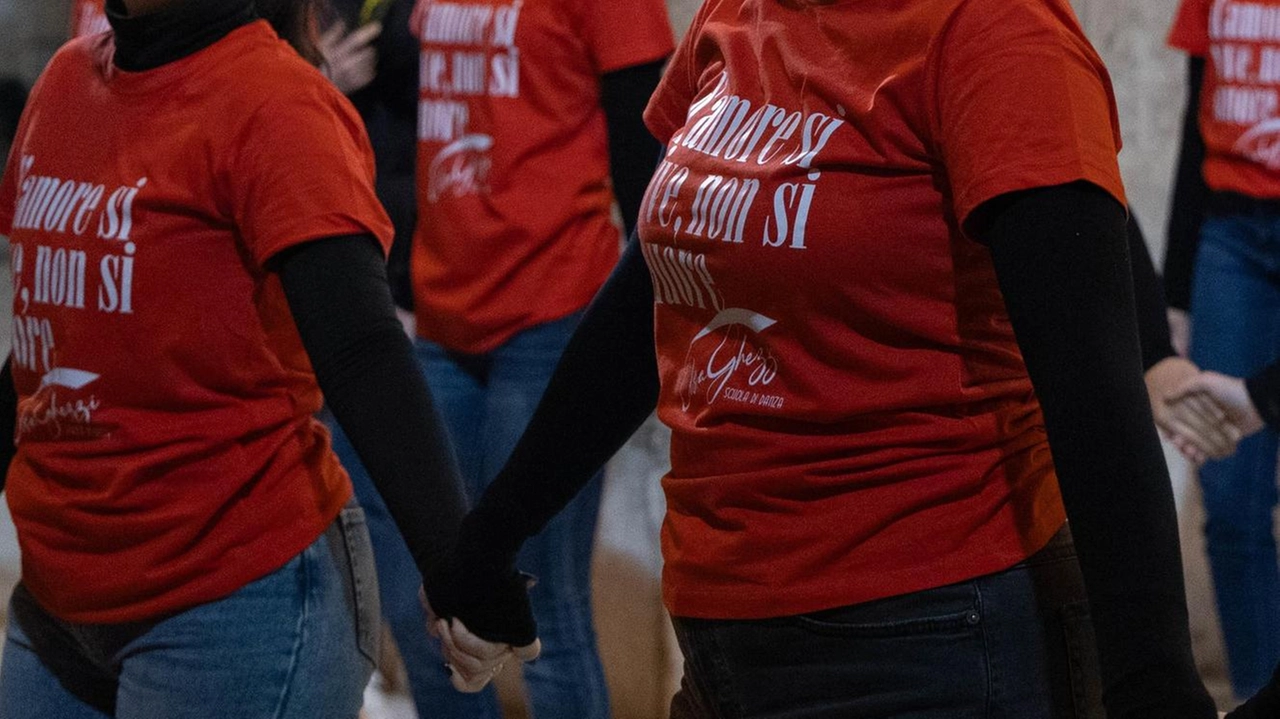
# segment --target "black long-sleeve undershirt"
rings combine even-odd
[[[1206,62],[1202,57],[1190,57],[1188,63],[1188,97],[1183,119],[1182,139],[1177,165],[1167,238],[1164,272],[1165,292],[1169,306],[1186,311],[1190,308],[1192,278],[1195,258],[1199,244],[1199,232],[1205,216],[1209,192],[1203,173],[1206,150],[1199,124],[1200,101]]]
[[[372,237],[337,237],[305,243],[274,258],[270,266],[278,271],[292,314],[328,406],[350,440],[391,513],[423,576],[430,576],[454,541],[465,506],[453,451],[414,356],[412,346],[394,312],[383,256]]]
[[[1163,360],[1176,354],[1173,348],[1167,317],[1167,308],[1161,284],[1143,234],[1135,217],[1131,214],[1128,219],[1127,230],[1129,254],[1131,264],[1144,370],[1149,369]]]
[[[516,580],[515,557],[524,541],[540,531],[574,497],[648,417],[657,405],[659,386],[653,329],[654,301],[652,282],[634,234],[611,276],[594,299],[564,351],[541,402],[509,460],[464,521],[454,561],[440,576],[428,579],[431,604],[439,616],[459,616],[478,637],[520,645],[529,643],[536,634],[530,615],[522,624],[506,605],[488,606],[491,587],[508,585]]]
[[[1112,717],[1214,717],[1212,705],[1195,674],[1190,647],[1172,492],[1144,390],[1123,207],[1091,184],[1039,189],[1005,198],[983,209],[987,219],[979,233],[991,250],[1030,375],[1044,408],[1048,431],[1093,608]],[[654,362],[652,288],[643,260],[633,241],[617,270],[589,308],[525,434],[508,463],[464,522],[452,570],[433,587],[434,607],[494,636],[528,636],[533,630],[472,604],[469,598],[486,587],[483,575],[512,577],[516,550],[570,500],[656,406],[658,376]]]
[[[1104,680],[1104,700],[1112,718],[1216,717],[1213,705],[1196,674],[1192,657],[1174,503],[1169,477],[1142,380],[1142,351],[1139,343],[1124,208],[1100,188],[1082,183],[999,197],[997,210],[974,232],[988,247],[1027,369],[1041,403],[1059,481],[1090,600]]]
[[[627,236],[631,235],[639,214],[639,209],[661,152],[661,144],[651,135],[643,121],[643,113],[661,78],[665,60],[625,68],[604,74],[600,81],[600,103],[605,116],[608,136],[611,181]]]

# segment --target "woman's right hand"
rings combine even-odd
[[[522,663],[536,660],[541,652],[540,640],[536,639],[530,644],[516,647],[502,643],[488,642],[474,635],[459,618],[449,620],[437,619],[429,620],[431,634],[440,639],[454,688],[463,693],[474,693],[483,690],[503,669],[509,659]]]
[[[531,577],[516,570],[514,557],[495,558],[473,556],[466,553],[465,528],[467,524],[464,519],[464,539],[447,560],[426,578],[423,597],[430,632],[441,639],[450,666],[453,684],[459,691],[476,692],[484,688],[510,657],[522,662],[535,660],[541,650],[528,593],[534,582]]]

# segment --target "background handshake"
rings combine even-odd
[[[1184,313],[1177,310],[1170,310],[1170,321],[1173,344],[1179,355],[1162,360],[1147,371],[1145,377],[1156,425],[1187,459],[1198,465],[1210,459],[1222,459],[1233,454],[1240,441],[1262,429],[1264,422],[1248,393],[1244,379],[1202,370],[1185,358],[1189,330]]]

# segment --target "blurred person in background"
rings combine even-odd
[[[622,238],[612,213],[616,202],[625,232],[631,230],[661,149],[644,125],[642,114],[674,44],[663,0],[551,0],[547,2],[419,0],[411,23],[421,50],[418,125],[418,219],[412,259],[418,358],[451,433],[469,497],[477,498],[507,458],[539,400],[559,356],[585,308],[617,262]],[[531,595],[545,650],[539,662],[523,670],[529,707],[534,718],[605,719],[610,714],[608,693],[596,643],[591,604],[591,560],[602,482],[598,475],[565,513],[528,544],[522,560],[539,582]],[[442,719],[495,719],[501,713],[492,689],[475,696],[457,695],[439,672],[428,693],[415,684],[415,695]],[[399,598],[388,598],[389,612],[419,612],[416,576],[402,580]]]
[[[1176,348],[1186,353],[1201,369],[1233,377],[1253,377],[1280,358],[1280,153],[1275,152],[1280,132],[1280,0],[1182,0],[1169,43],[1189,54],[1189,96],[1174,194],[1165,276]],[[1199,472],[1206,514],[1205,537],[1232,685],[1238,697],[1250,696],[1264,684],[1280,659],[1280,577],[1273,514],[1279,500],[1276,463],[1280,434],[1263,429],[1242,440],[1237,451],[1222,459],[1208,458]]]

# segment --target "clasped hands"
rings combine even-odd
[[[1193,363],[1181,357],[1170,357],[1154,365],[1145,375],[1156,424],[1176,448],[1190,461],[1198,465],[1210,459],[1222,459],[1233,454],[1241,440],[1262,429],[1264,423],[1250,398],[1243,379],[1198,369]]]
[[[501,642],[489,642],[475,635],[457,617],[447,620],[434,617],[428,606],[428,631],[441,641],[453,687],[461,692],[474,693],[482,690],[501,673],[508,660],[514,659],[518,664],[537,660],[541,650],[540,639],[524,646],[514,646]]]
[[[431,574],[421,597],[427,616],[427,631],[440,641],[453,687],[461,692],[472,693],[481,691],[498,675],[511,659],[517,664],[536,660],[542,651],[527,592],[535,583],[532,578],[515,570],[513,561],[500,566],[465,560],[455,554],[440,570]]]

